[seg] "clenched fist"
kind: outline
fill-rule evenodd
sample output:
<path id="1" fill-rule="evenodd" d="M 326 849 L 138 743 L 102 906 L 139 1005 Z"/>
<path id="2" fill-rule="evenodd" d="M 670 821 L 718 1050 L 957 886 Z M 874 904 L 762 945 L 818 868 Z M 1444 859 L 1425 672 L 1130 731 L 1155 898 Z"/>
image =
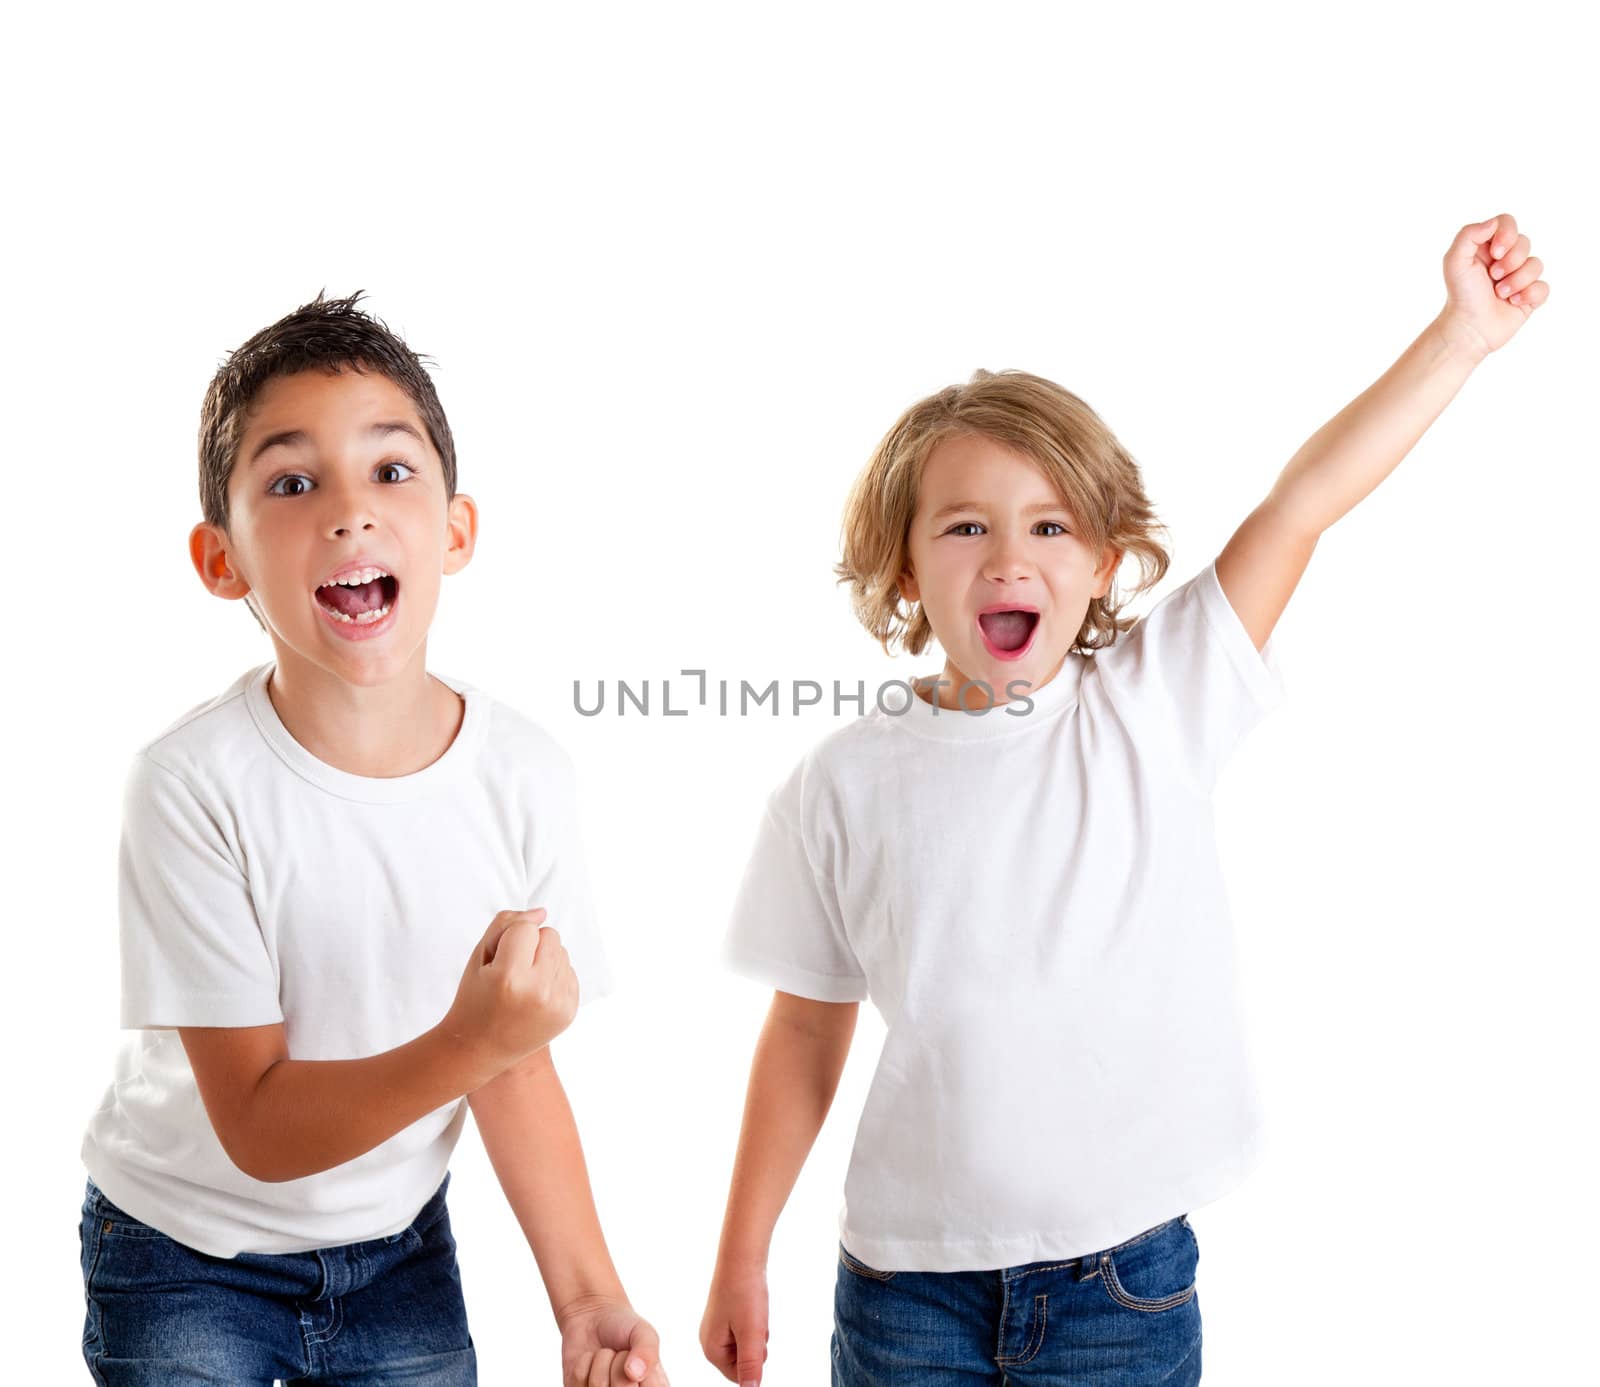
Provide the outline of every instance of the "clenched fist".
<path id="1" fill-rule="evenodd" d="M 572 1022 L 578 1006 L 578 981 L 556 928 L 540 925 L 547 913 L 544 909 L 502 911 L 495 916 L 467 962 L 454 1000 L 440 1027 L 470 1049 L 478 1059 L 483 1084 L 549 1042 Z"/>

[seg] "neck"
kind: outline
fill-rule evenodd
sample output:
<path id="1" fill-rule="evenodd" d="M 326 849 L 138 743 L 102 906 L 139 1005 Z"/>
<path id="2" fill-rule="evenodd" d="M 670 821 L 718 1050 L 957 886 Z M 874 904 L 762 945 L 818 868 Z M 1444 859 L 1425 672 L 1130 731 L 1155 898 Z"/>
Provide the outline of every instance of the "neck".
<path id="1" fill-rule="evenodd" d="M 313 756 L 340 771 L 369 778 L 392 778 L 418 772 L 440 758 L 453 741 L 464 713 L 464 703 L 453 690 L 425 672 L 425 642 L 402 672 L 378 685 L 356 686 L 280 647 L 277 662 L 266 690 L 274 708 L 290 735 Z"/>
<path id="2" fill-rule="evenodd" d="M 999 675 L 988 687 L 971 680 L 948 659 L 939 677 L 941 684 L 937 691 L 939 707 L 953 709 L 964 707 L 968 711 L 979 711 L 988 707 L 998 707 L 1012 701 L 1006 691 L 1008 683 L 1029 677 L 1019 669 Z M 1018 695 L 1034 695 L 1060 673 L 1064 657 L 1049 669 L 1049 673 Z M 919 696 L 932 703 L 934 690 L 927 686 L 920 686 Z"/>

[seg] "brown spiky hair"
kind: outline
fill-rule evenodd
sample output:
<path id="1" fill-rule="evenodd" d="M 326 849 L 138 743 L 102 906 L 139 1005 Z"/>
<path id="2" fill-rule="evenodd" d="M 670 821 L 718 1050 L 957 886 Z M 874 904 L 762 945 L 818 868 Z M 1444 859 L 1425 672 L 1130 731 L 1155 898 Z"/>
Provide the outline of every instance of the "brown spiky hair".
<path id="1" fill-rule="evenodd" d="M 456 493 L 457 467 L 452 433 L 422 355 L 412 351 L 385 323 L 356 307 L 364 291 L 359 290 L 347 297 L 327 299 L 321 289 L 315 299 L 261 330 L 226 356 L 209 385 L 203 401 L 199 435 L 199 491 L 204 520 L 227 532 L 229 518 L 228 489 L 249 415 L 263 387 L 271 379 L 313 369 L 333 373 L 346 369 L 377 372 L 390 380 L 410 397 L 441 461 L 447 503 Z M 245 603 L 264 631 L 267 627 L 250 596 Z"/>
<path id="2" fill-rule="evenodd" d="M 199 490 L 204 520 L 226 531 L 228 523 L 228 487 L 251 408 L 264 385 L 273 378 L 312 369 L 333 373 L 346 368 L 381 373 L 406 393 L 415 406 L 442 464 L 447 500 L 456 494 L 456 458 L 451 430 L 424 361 L 381 321 L 356 307 L 363 290 L 346 297 L 327 299 L 322 294 L 254 335 L 225 358 L 205 392 L 199 432 Z"/>

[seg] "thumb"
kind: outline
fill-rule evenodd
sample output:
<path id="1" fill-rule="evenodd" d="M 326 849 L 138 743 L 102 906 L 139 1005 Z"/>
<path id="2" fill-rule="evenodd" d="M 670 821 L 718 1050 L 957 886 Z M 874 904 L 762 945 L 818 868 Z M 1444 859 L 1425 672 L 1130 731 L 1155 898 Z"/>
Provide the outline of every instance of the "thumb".
<path id="1" fill-rule="evenodd" d="M 646 1321 L 638 1320 L 630 1333 L 625 1371 L 629 1377 L 638 1380 L 643 1378 L 651 1365 L 659 1361 L 660 1351 L 658 1334 Z"/>
<path id="2" fill-rule="evenodd" d="M 482 964 L 487 965 L 494 961 L 502 939 L 506 932 L 515 925 L 530 921 L 536 926 L 545 914 L 543 907 L 527 911 L 502 911 L 494 917 L 480 942 L 479 957 Z"/>
<path id="3" fill-rule="evenodd" d="M 552 960 L 557 958 L 562 948 L 562 941 L 558 928 L 548 925 L 540 925 L 537 930 L 532 962 L 534 966 L 543 965 L 547 968 L 552 966 Z"/>
<path id="4" fill-rule="evenodd" d="M 1455 264 L 1468 265 L 1475 259 L 1478 248 L 1496 234 L 1500 219 L 1498 215 L 1483 222 L 1464 226 L 1458 232 L 1447 253 L 1447 261 Z"/>
<path id="5" fill-rule="evenodd" d="M 512 921 L 503 931 L 489 965 L 499 972 L 504 972 L 527 968 L 531 963 L 536 950 L 540 928 L 537 922 L 524 917 Z"/>
<path id="6" fill-rule="evenodd" d="M 759 1387 L 762 1375 L 762 1367 L 765 1357 L 765 1336 L 758 1333 L 753 1325 L 734 1326 L 736 1358 L 735 1365 L 735 1381 L 742 1387 Z"/>

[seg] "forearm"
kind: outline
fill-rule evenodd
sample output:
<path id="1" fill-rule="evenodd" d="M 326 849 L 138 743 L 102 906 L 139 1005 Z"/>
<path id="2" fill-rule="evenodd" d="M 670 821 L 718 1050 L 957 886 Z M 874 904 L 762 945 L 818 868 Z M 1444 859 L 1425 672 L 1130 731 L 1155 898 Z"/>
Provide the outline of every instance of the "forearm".
<path id="1" fill-rule="evenodd" d="M 1435 319 L 1377 381 L 1326 423 L 1303 444 L 1277 480 L 1267 500 L 1308 536 L 1318 536 L 1371 492 L 1398 465 L 1458 391 L 1484 354 Z"/>
<path id="2" fill-rule="evenodd" d="M 261 1180 L 280 1182 L 318 1173 L 365 1154 L 418 1119 L 489 1081 L 482 1057 L 437 1026 L 408 1042 L 374 1056 L 345 1060 L 278 1060 L 263 1073 L 245 1108 L 244 1127 L 249 1173 Z"/>
<path id="3" fill-rule="evenodd" d="M 721 1270 L 765 1266 L 775 1225 L 829 1111 L 848 1051 L 855 1013 L 851 1008 L 849 1029 L 814 1030 L 774 1014 L 766 1019 L 753 1059 L 717 1260 Z"/>
<path id="4" fill-rule="evenodd" d="M 627 1299 L 602 1233 L 574 1117 L 547 1047 L 499 1076 L 470 1097 L 473 1115 L 496 1175 L 531 1248 L 557 1320 L 599 1299 Z"/>

